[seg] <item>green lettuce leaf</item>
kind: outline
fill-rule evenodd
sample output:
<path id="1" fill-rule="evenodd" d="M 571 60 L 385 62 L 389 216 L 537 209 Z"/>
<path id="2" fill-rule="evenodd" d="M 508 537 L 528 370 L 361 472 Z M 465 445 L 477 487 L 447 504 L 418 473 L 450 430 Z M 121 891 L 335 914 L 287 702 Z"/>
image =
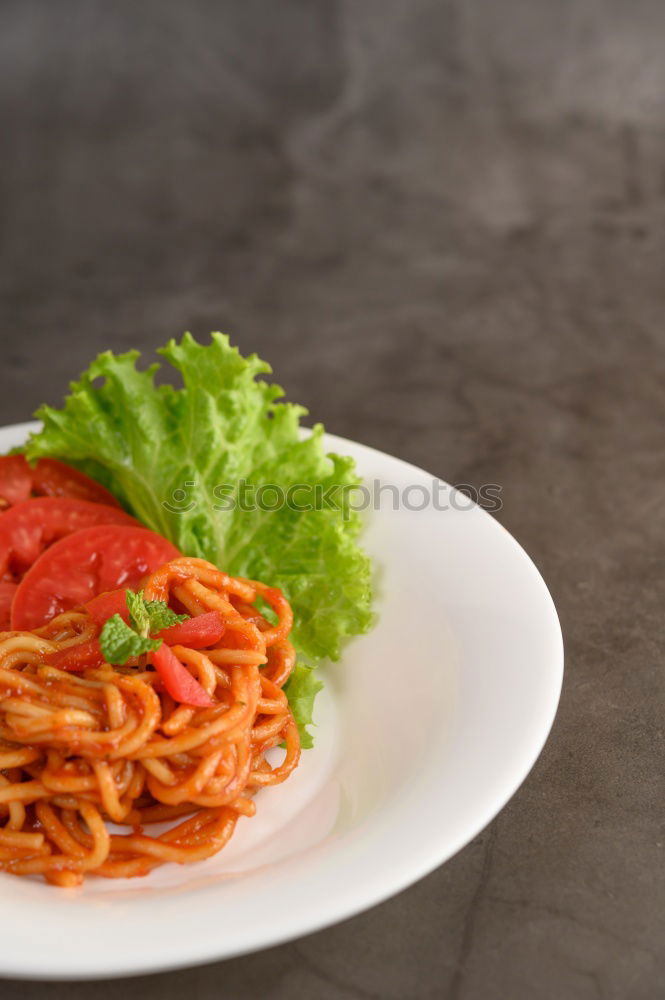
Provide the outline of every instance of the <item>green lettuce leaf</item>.
<path id="1" fill-rule="evenodd" d="M 302 670 L 317 666 L 322 658 L 338 659 L 344 639 L 367 631 L 372 623 L 371 564 L 357 542 L 361 519 L 349 506 L 349 490 L 359 483 L 352 459 L 324 452 L 322 425 L 301 440 L 299 427 L 304 408 L 281 401 L 282 389 L 259 378 L 272 370 L 254 354 L 244 359 L 223 334 L 213 333 L 209 345 L 198 344 L 188 333 L 159 352 L 182 377 L 182 388 L 154 384 L 158 365 L 137 369 L 138 352 L 101 354 L 72 386 L 61 410 L 45 405 L 36 414 L 44 428 L 31 436 L 25 450 L 30 461 L 47 455 L 68 461 L 104 483 L 137 518 L 172 541 L 185 554 L 206 558 L 231 573 L 255 578 L 281 588 L 294 607 L 295 624 L 292 634 Z M 303 733 L 319 684 L 309 672 L 294 674 L 287 690 Z M 291 503 L 278 502 L 296 487 Z"/>
<path id="2" fill-rule="evenodd" d="M 312 748 L 313 739 L 307 727 L 312 724 L 312 714 L 316 696 L 323 686 L 322 682 L 318 678 L 315 670 L 297 662 L 293 672 L 289 679 L 287 688 L 289 703 L 294 716 L 298 724 L 301 736 L 301 744 L 304 749 Z"/>

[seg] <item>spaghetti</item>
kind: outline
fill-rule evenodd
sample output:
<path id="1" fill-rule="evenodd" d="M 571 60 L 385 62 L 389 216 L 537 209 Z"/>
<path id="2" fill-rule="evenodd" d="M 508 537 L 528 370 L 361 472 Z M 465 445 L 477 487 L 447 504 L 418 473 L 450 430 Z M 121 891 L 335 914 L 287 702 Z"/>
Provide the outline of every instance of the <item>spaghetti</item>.
<path id="1" fill-rule="evenodd" d="M 299 763 L 300 739 L 283 688 L 296 660 L 288 635 L 293 621 L 290 606 L 279 590 L 226 574 L 202 559 L 180 558 L 167 563 L 147 578 L 145 599 L 164 601 L 194 617 L 214 610 L 224 617 L 225 635 L 210 649 L 192 649 L 176 645 L 171 649 L 212 699 L 211 707 L 198 708 L 176 703 L 164 689 L 159 676 L 139 659 L 125 667 L 101 666 L 76 675 L 47 664 L 56 652 L 90 641 L 99 629 L 84 610 L 65 612 L 34 632 L 0 632 L 0 869 L 18 875 L 39 875 L 59 886 L 78 886 L 88 874 L 113 878 L 145 875 L 164 862 L 193 863 L 218 853 L 229 840 L 239 817 L 255 815 L 254 791 L 284 781 Z M 268 751 L 283 743 L 286 749 L 281 764 L 268 758 Z M 107 824 L 130 828 L 130 832 L 112 832 Z M 161 832 L 145 833 L 153 824 L 165 824 Z"/>

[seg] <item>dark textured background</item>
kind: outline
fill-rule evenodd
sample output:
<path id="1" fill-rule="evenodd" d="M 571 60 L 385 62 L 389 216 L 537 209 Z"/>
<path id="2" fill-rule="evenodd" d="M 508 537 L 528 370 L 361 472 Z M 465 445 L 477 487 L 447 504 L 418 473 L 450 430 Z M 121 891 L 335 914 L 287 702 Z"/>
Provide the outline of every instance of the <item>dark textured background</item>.
<path id="1" fill-rule="evenodd" d="M 528 549 L 544 573 L 560 610 L 567 648 L 567 679 L 552 737 L 529 779 L 493 825 L 448 864 L 397 898 L 349 922 L 286 946 L 223 964 L 120 984 L 0 985 L 7 1000 L 210 997 L 339 1000 L 354 998 L 482 1000 L 640 998 L 661 996 L 665 967 L 663 780 L 665 473 L 662 447 L 665 415 L 665 7 L 660 0 L 361 0 L 244 0 L 236 3 L 1 0 L 0 7 L 0 302 L 2 357 L 1 422 L 23 420 L 41 400 L 58 401 L 69 379 L 101 348 L 154 347 L 187 327 L 200 335 L 218 327 L 273 361 L 281 383 L 332 430 L 397 454 L 450 480 L 503 484 L 502 521 Z"/>

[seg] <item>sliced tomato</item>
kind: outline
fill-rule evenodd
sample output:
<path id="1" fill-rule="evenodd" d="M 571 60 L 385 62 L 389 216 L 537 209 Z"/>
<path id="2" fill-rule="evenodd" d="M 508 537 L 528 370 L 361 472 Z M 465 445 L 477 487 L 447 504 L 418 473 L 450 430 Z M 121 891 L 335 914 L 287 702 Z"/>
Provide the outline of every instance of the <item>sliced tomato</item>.
<path id="1" fill-rule="evenodd" d="M 129 621 L 129 611 L 126 600 L 126 589 L 124 588 L 101 594 L 85 604 L 85 609 L 100 628 L 110 618 L 116 614 L 120 614 L 124 621 Z"/>
<path id="2" fill-rule="evenodd" d="M 31 470 L 23 455 L 9 455 L 0 457 L 0 509 L 7 508 L 20 501 L 28 498 L 31 494 L 32 483 Z"/>
<path id="3" fill-rule="evenodd" d="M 88 501 L 62 497 L 42 497 L 20 501 L 0 516 L 0 576 L 10 573 L 17 582 L 47 547 L 57 540 L 78 530 L 100 524 L 119 524 L 139 526 L 138 522 L 119 507 L 112 507 Z"/>
<path id="4" fill-rule="evenodd" d="M 194 649 L 204 649 L 219 641 L 225 632 L 225 625 L 221 614 L 216 611 L 211 611 L 174 625 L 162 630 L 156 634 L 156 638 L 161 638 L 169 645 L 181 645 Z"/>
<path id="5" fill-rule="evenodd" d="M 57 541 L 46 550 L 25 575 L 18 587 L 12 605 L 12 627 L 16 629 L 35 629 L 56 615 L 89 602 L 95 596 L 120 588 L 138 589 L 144 577 L 165 563 L 179 557 L 180 553 L 168 540 L 145 528 L 117 524 L 85 528 Z"/>
<path id="6" fill-rule="evenodd" d="M 69 497 L 106 505 L 120 507 L 119 503 L 112 493 L 100 484 L 74 467 L 52 458 L 43 458 L 38 460 L 35 466 L 31 469 L 32 475 L 32 491 L 34 495 L 43 496 Z"/>
<path id="7" fill-rule="evenodd" d="M 46 663 L 59 669 L 74 672 L 100 666 L 105 662 L 98 639 L 95 639 L 59 650 L 46 656 L 45 661 Z"/>
<path id="8" fill-rule="evenodd" d="M 5 580 L 0 580 L 0 631 L 5 630 L 10 628 L 11 616 L 11 605 L 17 589 L 17 584 L 13 582 Z"/>
<path id="9" fill-rule="evenodd" d="M 39 459 L 35 465 L 31 467 L 23 455 L 0 456 L 0 508 L 9 507 L 32 496 L 68 497 L 111 506 L 119 506 L 117 499 L 103 486 L 80 471 L 56 459 L 46 458 Z"/>
<path id="10" fill-rule="evenodd" d="M 201 685 L 178 658 L 164 641 L 159 648 L 149 654 L 150 661 L 158 672 L 166 690 L 175 701 L 196 707 L 213 707 L 214 702 Z"/>

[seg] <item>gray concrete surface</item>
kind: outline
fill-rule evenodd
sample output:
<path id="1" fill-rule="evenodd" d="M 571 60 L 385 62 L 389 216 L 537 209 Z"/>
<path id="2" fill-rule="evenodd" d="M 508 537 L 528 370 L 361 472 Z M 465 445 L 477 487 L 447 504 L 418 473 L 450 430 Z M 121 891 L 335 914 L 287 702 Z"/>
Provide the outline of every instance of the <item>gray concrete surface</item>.
<path id="1" fill-rule="evenodd" d="M 663 734 L 665 614 L 665 116 L 665 6 L 656 0 L 413 0 L 151 3 L 6 0 L 0 6 L 0 261 L 1 423 L 25 419 L 41 400 L 59 400 L 69 379 L 101 348 L 153 347 L 188 327 L 200 334 L 219 327 L 272 361 L 290 396 L 305 403 L 330 429 L 399 455 L 454 482 L 502 483 L 504 507 L 499 516 L 541 566 L 560 610 L 567 648 L 567 681 L 553 735 L 529 779 L 493 825 L 449 863 L 393 900 L 337 927 L 249 958 L 120 984 L 0 984 L 6 1000 L 207 997 L 340 1000 L 347 998 L 485 1000 L 650 1000 L 663 995 L 665 910 Z"/>

